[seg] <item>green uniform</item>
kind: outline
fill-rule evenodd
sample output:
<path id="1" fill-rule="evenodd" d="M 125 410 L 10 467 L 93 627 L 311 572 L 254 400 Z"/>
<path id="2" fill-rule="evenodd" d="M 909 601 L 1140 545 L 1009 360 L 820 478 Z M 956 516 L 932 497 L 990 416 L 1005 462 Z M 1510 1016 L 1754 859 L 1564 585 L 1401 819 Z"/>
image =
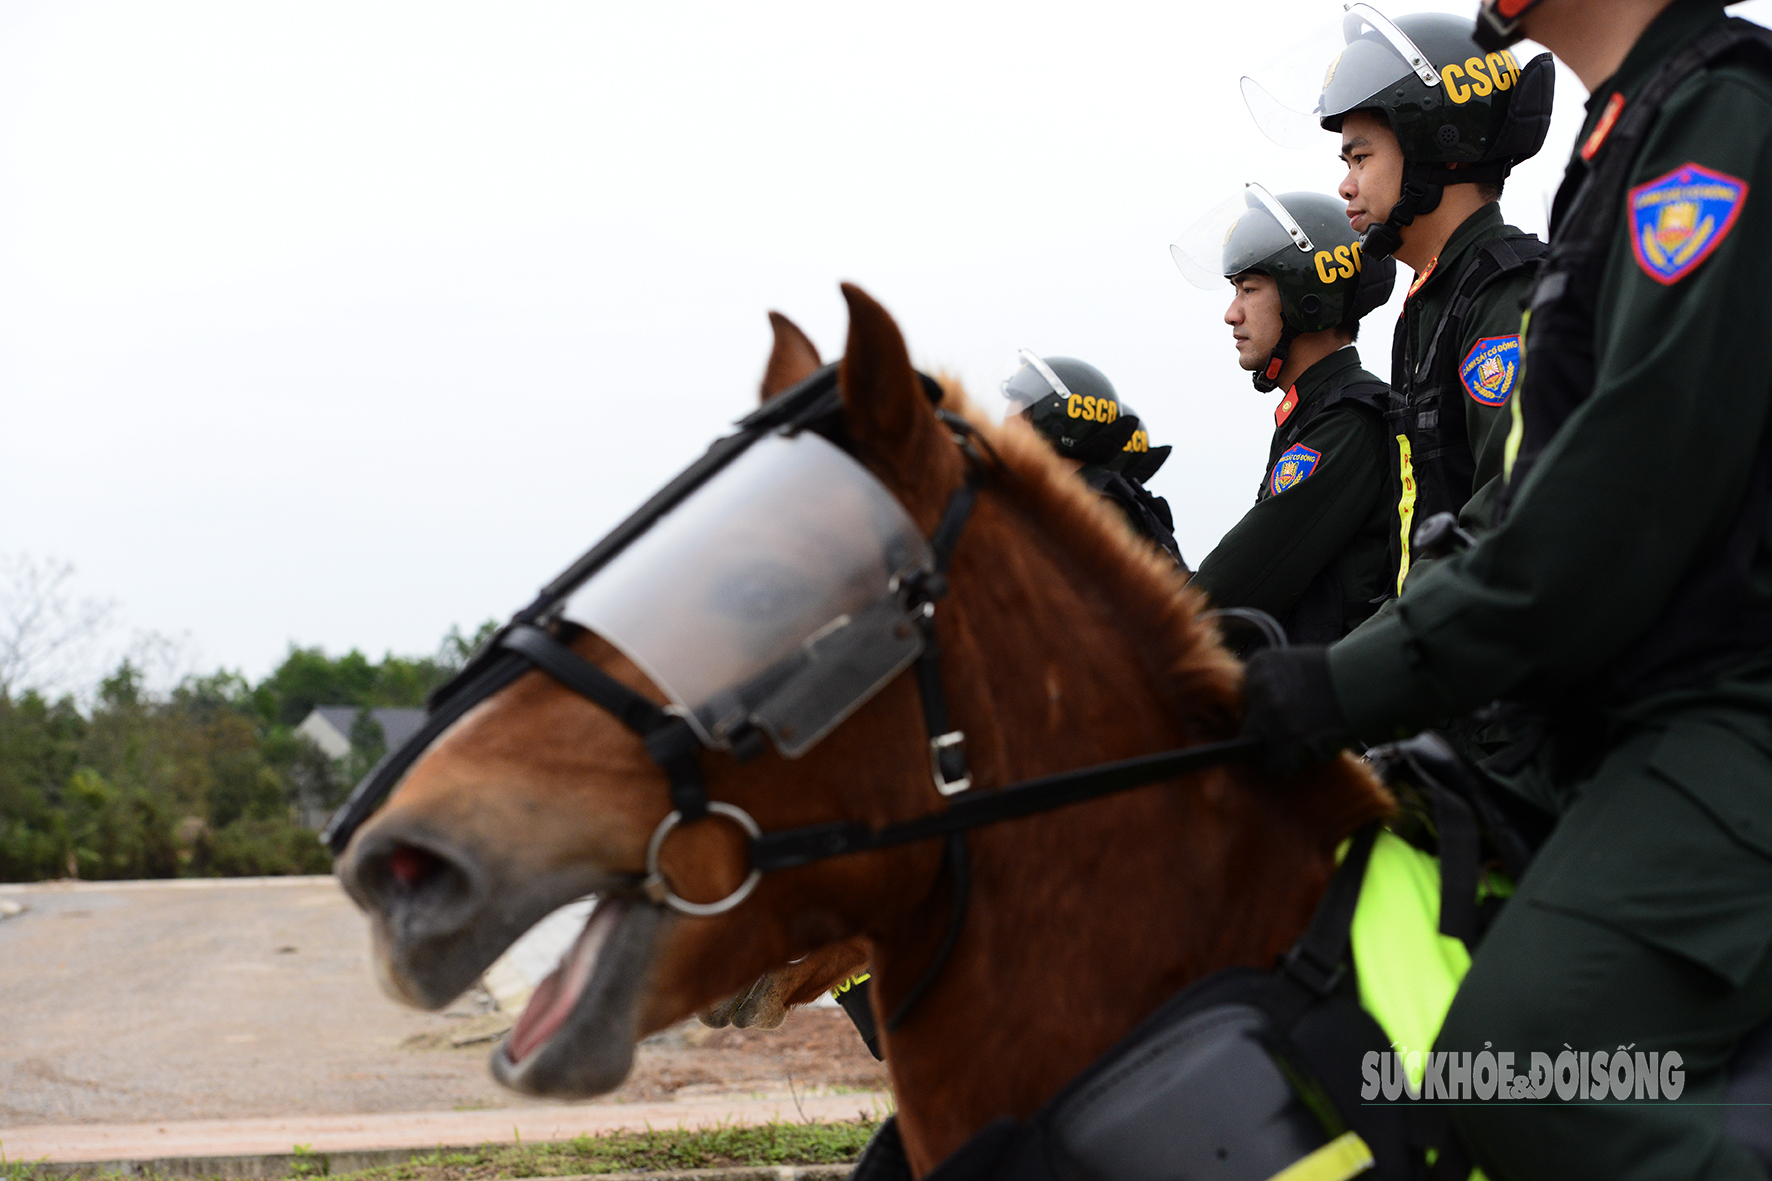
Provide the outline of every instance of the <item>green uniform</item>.
<path id="1" fill-rule="evenodd" d="M 1256 607 L 1282 621 L 1293 641 L 1327 643 L 1340 637 L 1370 614 L 1387 587 L 1392 513 L 1386 490 L 1387 445 L 1380 411 L 1387 387 L 1360 366 L 1358 352 L 1350 345 L 1311 365 L 1282 402 L 1268 463 L 1255 505 L 1204 560 L 1192 581 L 1219 607 Z"/>
<path id="2" fill-rule="evenodd" d="M 1476 262 L 1483 248 L 1498 240 L 1526 238 L 1522 231 L 1504 222 L 1497 203 L 1480 208 L 1456 229 L 1407 297 L 1394 342 L 1392 379 L 1404 399 L 1443 374 L 1448 397 L 1436 407 L 1440 421 L 1429 427 L 1441 436 L 1429 444 L 1419 432 L 1420 410 L 1402 427 L 1414 435 L 1411 464 L 1416 470 L 1441 462 L 1453 485 L 1445 489 L 1451 501 L 1446 511 L 1456 511 L 1464 527 L 1477 533 L 1491 526 L 1494 500 L 1501 481 L 1504 444 L 1512 421 L 1506 405 L 1513 381 L 1505 365 L 1485 371 L 1482 354 L 1519 333 L 1521 306 L 1534 276 L 1529 266 L 1498 275 L 1477 292 L 1454 335 L 1440 343 L 1444 356 L 1431 359 L 1429 348 L 1462 278 Z M 1462 453 L 1438 460 L 1422 452 L 1434 450 L 1434 443 Z M 1419 503 L 1411 514 L 1417 523 L 1422 519 Z M 1440 372 L 1418 373 L 1424 364 Z M 1456 398 L 1457 409 L 1446 403 Z"/>
<path id="3" fill-rule="evenodd" d="M 1535 705 L 1547 732 L 1534 769 L 1561 821 L 1483 944 L 1440 1038 L 1443 1049 L 1537 1051 L 1678 1051 L 1688 1066 L 1681 1102 L 1464 1106 L 1453 1114 L 1490 1177 L 1765 1177 L 1761 1163 L 1723 1137 L 1723 1068 L 1741 1034 L 1772 1017 L 1772 379 L 1772 301 L 1764 297 L 1772 239 L 1772 55 L 1724 59 L 1688 75 L 1656 106 L 1649 83 L 1663 62 L 1719 30 L 1724 14 L 1717 0 L 1674 0 L 1595 95 L 1553 217 L 1552 250 L 1533 296 L 1501 522 L 1472 549 L 1425 569 L 1393 612 L 1329 651 L 1329 671 L 1345 717 L 1367 741 L 1385 740 L 1499 698 Z M 1603 200 L 1578 201 L 1579 182 L 1621 168 Z"/>

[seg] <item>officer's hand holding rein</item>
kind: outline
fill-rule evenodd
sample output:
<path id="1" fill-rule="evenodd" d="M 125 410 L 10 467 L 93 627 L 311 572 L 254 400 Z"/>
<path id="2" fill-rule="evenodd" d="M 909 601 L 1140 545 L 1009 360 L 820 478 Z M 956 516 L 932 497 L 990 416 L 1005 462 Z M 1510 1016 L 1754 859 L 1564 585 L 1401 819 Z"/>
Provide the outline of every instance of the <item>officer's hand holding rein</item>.
<path id="1" fill-rule="evenodd" d="M 1245 715 L 1241 734 L 1259 738 L 1263 741 L 1262 765 L 1273 774 L 1289 774 L 1330 759 L 1358 743 L 1335 694 L 1328 663 L 1326 646 L 1268 648 L 1254 654 L 1245 667 Z"/>

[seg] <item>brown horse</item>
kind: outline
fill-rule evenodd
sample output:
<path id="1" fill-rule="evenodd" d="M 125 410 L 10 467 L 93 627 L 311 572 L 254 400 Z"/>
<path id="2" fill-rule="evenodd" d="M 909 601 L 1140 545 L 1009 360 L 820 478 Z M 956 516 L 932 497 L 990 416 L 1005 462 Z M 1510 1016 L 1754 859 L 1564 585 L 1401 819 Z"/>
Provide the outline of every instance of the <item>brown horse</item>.
<path id="1" fill-rule="evenodd" d="M 430 1008 L 446 1003 L 543 913 L 587 892 L 606 899 L 493 1059 L 496 1075 L 529 1093 L 582 1096 L 613 1088 L 627 1073 L 635 1039 L 669 1026 L 808 951 L 860 934 L 868 942 L 879 1012 L 892 1013 L 932 961 L 954 897 L 939 841 L 904 845 L 769 874 L 743 904 L 714 918 L 686 918 L 647 901 L 638 889 L 649 837 L 671 809 L 664 777 L 631 730 L 547 677 L 529 672 L 477 707 L 439 739 L 345 852 L 338 873 L 372 920 L 379 971 L 393 995 Z M 1380 787 L 1347 758 L 1281 781 L 1233 766 L 971 832 L 971 907 L 955 951 L 901 1027 L 883 1032 L 907 1154 L 922 1174 L 996 1116 L 1027 1116 L 1178 988 L 1225 965 L 1267 965 L 1301 933 L 1332 871 L 1336 844 L 1390 806 Z M 950 568 L 951 590 L 938 606 L 942 682 L 979 791 L 1048 773 L 1231 736 L 1240 722 L 1240 674 L 1192 590 L 1034 438 L 976 425 L 996 455 Z M 928 774 L 927 738 L 915 678 L 900 674 L 801 758 L 701 756 L 710 796 L 745 809 L 767 831 L 844 819 L 879 827 L 945 808 Z M 970 463 L 930 407 L 896 325 L 865 293 L 845 286 L 852 321 L 839 381 L 852 453 L 895 495 L 927 536 Z M 741 834 L 723 819 L 682 826 L 664 844 L 660 868 L 681 897 L 725 897 L 747 874 Z M 664 697 L 613 645 L 585 633 L 570 640 L 577 653 L 657 701 Z M 778 322 L 768 384 L 777 389 L 810 371 L 817 357 Z"/>

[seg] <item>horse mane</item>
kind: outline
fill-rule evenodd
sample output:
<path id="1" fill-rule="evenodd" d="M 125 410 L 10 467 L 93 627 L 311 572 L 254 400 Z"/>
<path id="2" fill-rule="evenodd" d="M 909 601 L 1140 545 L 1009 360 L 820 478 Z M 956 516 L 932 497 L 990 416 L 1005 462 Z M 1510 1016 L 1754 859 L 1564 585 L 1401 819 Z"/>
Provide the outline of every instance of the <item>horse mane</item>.
<path id="1" fill-rule="evenodd" d="M 1033 535 L 1062 568 L 1086 570 L 1096 575 L 1078 589 L 1130 632 L 1151 641 L 1134 646 L 1149 679 L 1194 742 L 1234 737 L 1242 721 L 1242 665 L 1224 646 L 1217 628 L 1206 615 L 1207 601 L 1157 548 L 1136 534 L 1113 504 L 1087 487 L 1036 432 L 992 424 L 969 400 L 957 379 L 943 373 L 944 406 L 970 422 L 1002 466 L 997 476 L 1015 509 L 1025 515 Z M 1395 809 L 1395 801 L 1362 764 L 1345 756 L 1281 780 L 1267 781 L 1285 796 L 1285 808 L 1337 840 Z M 1231 768 L 1236 779 L 1253 786 L 1257 777 L 1247 765 Z"/>

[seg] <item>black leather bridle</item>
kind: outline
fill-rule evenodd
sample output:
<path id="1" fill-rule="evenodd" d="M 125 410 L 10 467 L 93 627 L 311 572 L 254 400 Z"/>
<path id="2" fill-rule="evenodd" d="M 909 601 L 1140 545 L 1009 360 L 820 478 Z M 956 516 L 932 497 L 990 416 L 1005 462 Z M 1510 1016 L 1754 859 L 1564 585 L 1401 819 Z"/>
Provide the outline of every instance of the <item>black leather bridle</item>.
<path id="1" fill-rule="evenodd" d="M 831 364 L 766 402 L 563 573 L 494 635 L 461 672 L 430 697 L 425 725 L 368 773 L 333 817 L 321 837 L 337 856 L 427 748 L 469 710 L 534 668 L 599 706 L 639 736 L 667 779 L 672 809 L 649 840 L 642 892 L 651 900 L 693 916 L 718 915 L 742 903 L 764 874 L 841 856 L 943 838 L 956 895 L 946 932 L 933 963 L 887 1023 L 894 1029 L 932 982 L 957 940 L 966 909 L 968 871 L 964 833 L 973 828 L 1027 816 L 1170 779 L 1255 755 L 1260 740 L 1245 736 L 1058 773 L 987 791 L 973 790 L 962 733 L 951 728 L 941 679 L 933 609 L 947 589 L 946 570 L 995 456 L 963 417 L 937 409 L 967 458 L 968 476 L 950 496 L 930 541 L 935 568 L 897 588 L 924 641 L 916 666 L 934 783 L 949 804 L 943 811 L 876 829 L 862 822 L 834 822 L 766 833 L 738 806 L 708 798 L 700 763 L 703 742 L 680 710 L 653 703 L 568 647 L 582 630 L 559 614 L 568 594 L 761 437 L 779 431 L 814 430 L 851 452 L 838 387 L 838 364 Z M 677 896 L 658 869 L 662 842 L 677 826 L 720 815 L 741 828 L 747 837 L 748 874 L 737 890 L 715 903 L 696 903 Z M 753 728 L 732 741 L 732 755 L 742 761 L 762 752 L 764 737 Z M 927 396 L 939 406 L 942 390 L 932 378 L 919 374 Z"/>

